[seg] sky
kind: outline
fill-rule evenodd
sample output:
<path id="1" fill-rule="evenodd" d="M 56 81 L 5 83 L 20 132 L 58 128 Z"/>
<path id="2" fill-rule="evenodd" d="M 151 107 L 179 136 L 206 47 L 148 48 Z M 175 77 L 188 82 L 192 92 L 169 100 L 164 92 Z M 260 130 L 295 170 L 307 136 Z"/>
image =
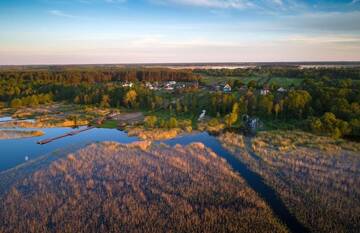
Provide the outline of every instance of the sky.
<path id="1" fill-rule="evenodd" d="M 224 62 L 262 62 L 285 61 L 360 61 L 360 0 L 311 0 L 305 1 L 293 0 L 125 0 L 0 0 L 0 65 L 47 64 L 159 63 Z"/>

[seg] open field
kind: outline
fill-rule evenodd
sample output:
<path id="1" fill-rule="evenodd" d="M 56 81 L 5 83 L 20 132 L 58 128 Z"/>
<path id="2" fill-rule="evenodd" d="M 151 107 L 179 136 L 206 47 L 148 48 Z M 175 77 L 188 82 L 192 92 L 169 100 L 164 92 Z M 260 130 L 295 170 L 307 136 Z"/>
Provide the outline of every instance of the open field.
<path id="1" fill-rule="evenodd" d="M 111 232 L 288 232 L 272 214 L 268 206 L 250 189 L 242 178 L 231 170 L 227 163 L 201 144 L 197 143 L 185 147 L 181 146 L 170 147 L 162 145 L 151 145 L 147 141 L 128 145 L 109 142 L 91 145 L 41 168 L 28 177 L 18 181 L 0 200 L 0 232 Z"/>
<path id="2" fill-rule="evenodd" d="M 208 85 L 220 84 L 221 83 L 231 82 L 237 80 L 239 80 L 246 84 L 253 80 L 256 81 L 260 81 L 266 78 L 261 77 L 236 77 L 226 76 L 222 77 L 208 76 L 204 76 L 201 81 Z"/>
<path id="3" fill-rule="evenodd" d="M 262 132 L 251 141 L 241 136 L 229 135 L 220 137 L 224 146 L 230 150 L 242 161 L 246 163 L 255 171 L 263 177 L 266 182 L 276 190 L 290 211 L 309 229 L 313 232 L 357 232 L 360 226 L 360 191 L 359 186 L 360 168 L 359 143 L 352 143 L 341 140 L 336 140 L 325 137 L 320 137 L 306 133 L 294 131 L 272 131 L 268 132 Z"/>
<path id="4" fill-rule="evenodd" d="M 279 78 L 274 77 L 269 80 L 269 84 L 276 84 L 283 87 L 296 86 L 300 85 L 303 80 L 304 79 L 296 78 L 289 78 L 277 77 Z"/>

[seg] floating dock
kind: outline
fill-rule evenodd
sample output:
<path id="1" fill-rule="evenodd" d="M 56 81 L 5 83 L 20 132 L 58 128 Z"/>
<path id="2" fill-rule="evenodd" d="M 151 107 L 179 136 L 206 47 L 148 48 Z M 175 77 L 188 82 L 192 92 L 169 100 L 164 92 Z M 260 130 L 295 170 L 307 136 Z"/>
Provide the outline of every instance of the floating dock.
<path id="1" fill-rule="evenodd" d="M 96 127 L 94 126 L 89 126 L 91 127 L 86 127 L 88 128 L 72 131 L 71 132 L 55 137 L 51 138 L 38 141 L 37 144 L 38 144 L 42 145 L 47 144 L 56 140 L 70 136 L 73 136 L 85 131 L 91 130 L 92 129 Z"/>

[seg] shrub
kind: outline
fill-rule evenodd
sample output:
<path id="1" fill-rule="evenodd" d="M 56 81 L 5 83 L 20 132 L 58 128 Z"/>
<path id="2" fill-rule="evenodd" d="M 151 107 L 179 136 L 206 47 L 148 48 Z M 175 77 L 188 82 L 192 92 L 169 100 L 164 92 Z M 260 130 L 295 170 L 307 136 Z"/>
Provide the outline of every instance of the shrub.
<path id="1" fill-rule="evenodd" d="M 154 128 L 156 124 L 157 120 L 157 117 L 155 116 L 147 116 L 144 121 L 145 127 L 150 128 Z"/>

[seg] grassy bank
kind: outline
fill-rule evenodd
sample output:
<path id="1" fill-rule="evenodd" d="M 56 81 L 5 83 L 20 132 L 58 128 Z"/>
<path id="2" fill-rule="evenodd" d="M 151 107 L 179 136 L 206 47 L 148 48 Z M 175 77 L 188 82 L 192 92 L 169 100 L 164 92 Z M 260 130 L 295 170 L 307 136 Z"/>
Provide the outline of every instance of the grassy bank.
<path id="1" fill-rule="evenodd" d="M 0 140 L 3 139 L 15 139 L 33 137 L 38 137 L 44 135 L 44 132 L 40 131 L 31 131 L 13 130 L 0 130 Z"/>

